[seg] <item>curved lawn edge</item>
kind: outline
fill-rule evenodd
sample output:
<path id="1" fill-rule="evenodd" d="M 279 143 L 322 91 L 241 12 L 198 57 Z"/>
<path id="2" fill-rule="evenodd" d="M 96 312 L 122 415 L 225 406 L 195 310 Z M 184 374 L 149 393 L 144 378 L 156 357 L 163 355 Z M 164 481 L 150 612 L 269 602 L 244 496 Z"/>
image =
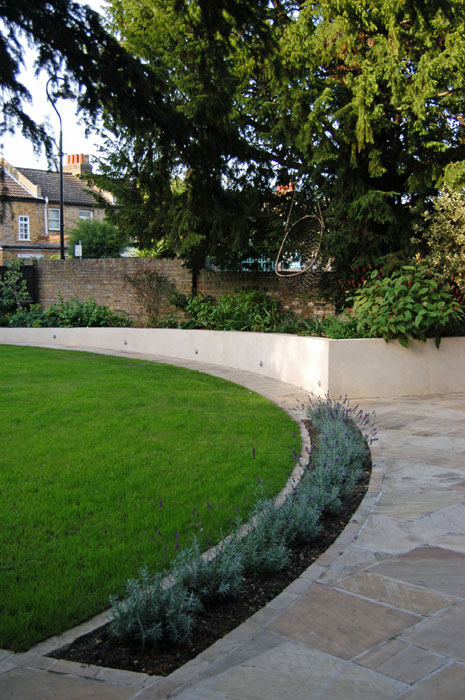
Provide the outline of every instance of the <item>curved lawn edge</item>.
<path id="1" fill-rule="evenodd" d="M 431 338 L 426 343 L 411 340 L 407 349 L 395 341 L 386 342 L 382 339 L 334 339 L 290 335 L 227 331 L 163 329 L 113 328 L 0 328 L 0 343 L 15 345 L 30 345 L 157 355 L 188 361 L 197 361 L 246 371 L 301 387 L 305 391 L 320 396 L 347 396 L 354 398 L 400 397 L 463 392 L 465 388 L 465 337 L 442 338 L 439 350 Z"/>
<path id="2" fill-rule="evenodd" d="M 352 517 L 350 522 L 337 539 L 299 578 L 309 581 L 317 580 L 340 555 L 345 547 L 358 536 L 379 497 L 384 471 L 384 464 L 378 465 L 373 464 L 368 490 L 357 510 Z M 309 442 L 308 432 L 301 420 L 305 417 L 302 391 L 292 386 L 277 386 L 277 390 L 288 389 L 284 392 L 278 391 L 282 398 L 271 398 L 260 377 L 249 373 L 229 371 L 218 373 L 218 368 L 199 362 L 191 362 L 174 361 L 174 365 L 185 367 L 217 376 L 243 385 L 270 399 L 295 419 L 299 420 L 299 429 L 305 440 L 302 444 L 301 460 L 306 458 Z M 107 624 L 109 608 L 64 633 L 45 640 L 31 648 L 30 652 L 44 656 L 60 647 L 71 643 L 79 637 Z M 301 473 L 301 466 L 297 463 L 292 474 L 277 499 L 281 499 L 293 488 Z M 170 364 L 169 359 L 165 357 L 147 356 L 142 357 L 139 353 L 123 353 L 127 356 Z M 212 647 L 198 656 L 199 664 L 207 651 L 211 654 Z M 372 459 L 376 456 L 376 450 L 370 447 Z M 274 609 L 274 600 L 266 606 L 266 608 Z M 189 663 L 189 668 L 196 665 L 197 659 Z M 104 354 L 120 354 L 103 350 Z M 234 635 L 234 631 L 228 634 L 224 639 Z M 293 390 L 292 397 L 288 391 Z"/>
<path id="3" fill-rule="evenodd" d="M 273 469 L 273 473 L 279 476 L 278 480 L 275 479 L 273 486 L 274 490 L 269 492 L 276 494 L 286 481 L 290 470 L 294 467 L 294 475 L 296 472 L 295 465 L 288 448 L 286 448 L 286 445 L 294 445 L 298 449 L 299 442 L 297 440 L 289 442 L 286 442 L 287 439 L 291 440 L 291 434 L 292 432 L 295 439 L 295 433 L 298 433 L 297 428 L 295 423 L 295 419 L 292 415 L 288 417 L 284 418 L 282 413 L 276 405 L 276 401 L 274 404 L 267 399 L 264 400 L 265 397 L 259 396 L 259 392 L 255 392 L 245 391 L 237 386 L 234 389 L 234 385 L 224 380 L 228 378 L 222 377 L 208 378 L 204 375 L 205 379 L 201 379 L 202 374 L 194 373 L 188 367 L 186 372 L 180 368 L 172 368 L 166 367 L 163 371 L 163 375 L 168 374 L 168 377 L 175 377 L 178 376 L 178 371 L 181 376 L 185 374 L 188 378 L 190 376 L 194 378 L 188 381 L 188 386 L 189 388 L 193 383 L 194 387 L 198 385 L 201 386 L 214 387 L 218 384 L 220 391 L 219 393 L 220 397 L 224 395 L 233 397 L 237 395 L 245 397 L 239 401 L 245 401 L 244 407 L 248 407 L 249 413 L 246 413 L 246 423 L 248 423 L 247 429 L 243 434 L 249 436 L 249 441 L 243 444 L 247 446 L 250 441 L 250 431 L 254 432 L 256 430 L 255 425 L 255 417 L 261 414 L 259 408 L 263 406 L 264 416 L 270 415 L 275 417 L 276 426 L 283 424 L 284 426 L 284 431 L 279 432 L 280 437 L 278 443 L 273 438 L 277 438 L 274 428 L 271 432 L 265 428 L 265 422 L 263 428 L 260 432 L 262 436 L 261 439 L 262 443 L 265 435 L 266 445 L 262 445 L 262 451 L 260 451 L 260 445 L 254 442 L 250 443 L 257 447 L 258 451 L 256 461 L 255 458 L 255 446 L 254 449 L 254 460 L 252 463 L 252 449 L 250 446 L 250 462 L 252 466 L 252 472 L 248 471 L 246 468 L 249 464 L 244 463 L 244 470 L 247 474 L 251 473 L 251 479 L 249 480 L 251 484 L 251 488 L 254 493 L 250 494 L 254 499 L 256 496 L 254 483 L 256 487 L 254 476 L 258 473 L 258 475 L 265 479 L 265 486 L 268 482 L 268 479 L 262 475 L 269 473 L 271 474 L 270 465 L 274 464 L 277 465 Z M 87 610 L 84 610 L 84 615 L 75 615 L 67 616 L 67 619 L 64 619 L 64 624 L 60 627 L 56 625 L 49 627 L 49 634 L 54 632 L 58 634 L 62 630 L 66 629 L 70 623 L 72 624 L 76 621 L 85 619 L 91 614 L 100 610 L 108 604 L 108 594 L 107 597 L 101 595 L 99 602 L 98 600 L 99 605 L 94 605 L 93 609 L 89 605 Z M 20 361 L 15 363 L 14 359 L 19 354 L 21 358 L 24 354 L 18 347 L 16 353 L 14 347 L 10 347 L 5 355 L 5 357 L 11 358 L 10 369 L 6 376 L 10 377 L 13 380 L 13 375 L 17 370 L 12 368 L 21 367 L 22 365 Z M 63 358 L 59 364 L 63 365 L 62 372 L 65 376 L 69 376 L 70 368 L 75 366 L 74 361 L 70 364 L 69 360 L 65 362 L 67 356 L 71 361 L 70 353 L 61 352 L 59 357 Z M 13 640 L 11 646 L 16 649 L 21 648 L 25 649 L 29 645 L 36 642 L 40 639 L 44 637 L 43 633 L 41 636 L 36 635 L 34 640 L 31 635 L 25 635 L 24 639 L 27 642 L 22 647 L 18 646 L 14 646 L 16 642 L 16 637 L 10 635 L 10 638 Z M 210 408 L 209 415 L 223 415 L 225 410 L 231 410 L 231 405 L 233 402 L 222 401 L 222 405 L 213 411 Z M 141 358 L 134 358 L 135 362 L 132 362 L 132 357 L 130 360 L 127 356 L 123 358 L 117 358 L 109 364 L 111 368 L 114 365 L 118 365 L 122 362 L 124 366 L 128 365 L 128 359 L 130 363 L 137 367 L 136 362 Z M 150 376 L 159 377 L 159 371 L 151 371 L 150 366 L 146 361 L 142 363 L 147 368 L 142 376 Z M 55 362 L 53 353 L 49 350 L 45 351 L 38 351 L 41 357 L 46 351 L 49 364 L 45 366 L 54 366 Z M 133 569 L 133 573 L 128 573 L 124 570 L 120 577 L 121 586 L 124 586 L 124 583 L 127 578 L 132 576 L 136 573 L 136 569 Z M 91 361 L 91 365 L 98 367 L 102 366 L 103 368 L 104 357 L 102 357 L 97 361 L 98 355 L 94 355 L 95 359 Z M 215 500 L 212 500 L 214 489 L 205 495 L 210 496 L 209 500 L 212 505 L 213 503 L 213 511 L 207 501 L 207 507 L 210 508 L 210 513 L 215 513 Z M 223 456 L 223 451 L 220 449 L 220 458 L 223 463 L 228 464 L 230 460 Z M 13 469 L 16 460 L 13 453 L 9 462 Z M 162 542 L 160 546 L 162 546 L 164 541 L 166 541 L 167 534 L 164 530 L 163 525 L 159 525 L 165 538 Z M 142 564 L 145 560 L 150 566 L 154 566 L 153 561 L 153 555 L 151 565 L 149 558 L 150 557 L 142 558 Z M 109 590 L 109 593 L 114 592 L 118 593 L 122 592 L 113 585 Z M 45 368 L 43 374 L 47 383 L 50 379 L 49 374 Z M 212 465 L 212 474 L 218 473 L 222 473 L 221 469 L 219 470 Z M 212 396 L 207 396 L 207 403 L 212 401 L 213 397 L 213 393 L 216 397 L 216 392 L 213 392 Z M 23 348 L 24 351 L 28 350 L 28 357 L 33 355 L 33 351 L 31 349 Z M 241 460 L 245 449 L 241 446 L 239 450 Z M 263 462 L 263 455 L 267 455 L 266 459 L 267 463 L 261 465 L 260 458 Z M 78 363 L 79 368 L 80 366 L 87 367 L 87 359 L 85 363 L 82 362 Z M 232 506 L 236 505 L 236 502 L 240 502 L 240 498 L 232 501 Z M 228 528 L 226 521 L 222 522 L 222 528 Z M 233 443 L 230 446 L 232 452 L 236 453 Z M 226 445 L 230 444 L 230 440 L 226 434 Z M 207 529 L 207 533 L 214 542 L 215 540 Z M 119 566 L 113 567 L 114 571 L 118 573 Z M 202 504 L 194 501 L 196 506 L 199 508 Z M 22 608 L 18 605 L 15 609 L 19 612 Z M 239 468 L 235 469 L 237 476 L 241 470 L 240 470 Z M 237 420 L 231 422 L 232 426 L 237 424 Z M 205 438 L 198 444 L 203 445 L 205 441 Z M 8 639 L 5 639 L 6 645 L 9 648 Z M 160 519 L 155 513 L 155 521 Z M 16 600 L 12 593 L 11 599 L 12 601 Z M 148 534 L 149 536 L 151 532 L 156 532 L 152 528 Z M 163 497 L 164 504 L 169 502 Z M 225 426 L 229 425 L 229 421 L 225 421 Z M 203 464 L 203 460 L 199 459 L 199 464 Z M 233 493 L 230 489 L 225 494 Z M 44 627 L 44 632 L 47 633 L 47 627 Z M 236 415 L 242 415 L 239 410 Z M 216 382 L 217 378 L 221 380 L 221 382 Z M 252 436 L 252 440 L 259 436 Z M 82 595 L 83 599 L 86 600 L 86 596 Z M 216 459 L 219 455 L 215 452 Z M 231 461 L 231 464 L 236 464 L 236 462 Z M 226 497 L 231 500 L 231 495 Z M 283 438 L 284 433 L 288 436 Z M 204 463 L 209 465 L 208 460 Z M 207 482 L 208 484 L 208 475 L 206 475 Z M 109 581 L 114 582 L 111 577 Z M 155 367 L 152 362 L 151 364 L 153 368 Z M 176 381 L 172 378 L 171 380 L 171 382 Z M 294 419 L 293 423 L 289 418 Z M 175 543 L 167 542 L 170 545 Z M 107 589 L 101 588 L 104 592 Z M 5 366 L 5 370 L 7 370 L 8 366 Z M 224 385 L 225 389 L 220 389 Z M 215 521 L 215 517 L 213 515 L 213 521 Z M 30 522 L 35 522 L 32 518 Z M 174 538 L 174 528 L 173 530 L 173 540 Z M 179 533 L 182 535 L 181 528 Z M 182 540 L 182 536 L 179 541 L 180 543 Z M 140 371 L 135 373 L 139 375 Z M 242 439 L 239 444 L 242 445 Z M 158 495 L 156 502 L 158 504 Z M 202 521 L 202 512 L 200 518 Z M 158 537 L 155 536 L 158 543 Z M 128 556 L 131 554 L 128 550 Z M 35 600 L 41 600 L 40 597 Z M 50 376 L 54 373 L 51 371 Z M 252 409 L 252 413 L 250 413 L 250 409 Z M 195 420 L 193 424 L 197 424 Z M 233 442 L 235 442 L 235 438 L 233 438 Z M 224 492 L 223 494 L 223 502 L 224 500 Z M 203 511 L 201 507 L 199 511 Z M 215 536 L 219 536 L 217 532 Z M 136 547 L 134 551 L 138 551 Z M 8 578 L 8 586 L 10 584 Z M 35 606 L 37 609 L 37 601 Z M 160 366 L 160 371 L 163 369 Z M 254 471 L 259 468 L 259 471 Z M 18 639 L 22 639 L 18 636 L 17 634 Z M 238 463 L 240 467 L 241 462 Z M 70 609 L 73 611 L 74 607 Z M 13 381 L 12 380 L 12 388 L 13 386 Z M 273 479 L 269 482 L 272 483 Z M 81 352 L 81 358 L 83 359 Z M 65 371 L 64 368 L 68 368 Z M 194 398 L 196 395 L 194 392 Z M 236 498 L 234 495 L 232 498 Z M 254 501 L 251 502 L 253 505 Z M 158 506 L 157 507 L 157 513 L 158 511 Z M 229 383 L 229 388 L 227 388 Z M 249 454 L 247 450 L 247 455 Z M 18 498 L 20 497 L 18 493 Z M 176 537 L 178 536 L 176 532 Z M 28 557 L 23 557 L 24 559 Z M 281 464 L 282 470 L 280 467 Z M 241 480 L 240 475 L 239 478 Z M 54 566 L 53 561 L 52 564 Z"/>

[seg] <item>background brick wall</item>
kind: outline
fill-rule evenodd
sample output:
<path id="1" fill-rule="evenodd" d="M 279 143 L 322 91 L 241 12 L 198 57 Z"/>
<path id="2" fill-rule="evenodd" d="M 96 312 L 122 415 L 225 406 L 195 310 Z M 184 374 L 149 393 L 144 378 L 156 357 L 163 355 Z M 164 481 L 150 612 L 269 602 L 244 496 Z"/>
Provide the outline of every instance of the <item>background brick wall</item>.
<path id="1" fill-rule="evenodd" d="M 66 299 L 75 296 L 84 301 L 92 296 L 99 304 L 105 304 L 115 311 L 127 313 L 138 325 L 147 325 L 150 312 L 143 305 L 130 279 L 143 281 L 149 277 L 156 291 L 152 296 L 151 315 L 162 318 L 176 311 L 167 298 L 173 288 L 187 295 L 191 292 L 192 280 L 191 275 L 178 260 L 139 258 L 120 258 L 116 259 L 54 260 L 40 259 L 35 262 L 38 275 L 38 294 L 41 308 L 46 308 L 56 301 L 59 293 Z M 217 297 L 240 288 L 263 288 L 281 300 L 283 307 L 303 316 L 320 316 L 335 310 L 332 305 L 319 299 L 314 292 L 297 293 L 289 281 L 278 277 L 272 273 L 240 272 L 216 272 L 203 270 L 198 278 L 198 293 Z"/>

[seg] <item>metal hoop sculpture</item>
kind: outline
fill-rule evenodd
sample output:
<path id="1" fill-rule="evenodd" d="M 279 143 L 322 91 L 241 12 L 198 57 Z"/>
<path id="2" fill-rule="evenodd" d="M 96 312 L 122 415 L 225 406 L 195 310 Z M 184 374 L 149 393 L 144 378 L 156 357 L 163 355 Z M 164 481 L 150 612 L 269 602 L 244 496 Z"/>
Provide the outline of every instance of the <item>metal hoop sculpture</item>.
<path id="1" fill-rule="evenodd" d="M 317 283 L 323 270 L 323 260 L 321 252 L 321 243 L 325 230 L 325 225 L 319 202 L 318 207 L 319 215 L 305 215 L 289 225 L 295 198 L 295 189 L 286 223 L 284 236 L 276 258 L 274 268 L 277 276 L 290 279 L 298 278 L 299 286 L 306 288 L 313 286 Z M 293 269 L 284 267 L 298 261 L 300 262 L 300 269 Z"/>

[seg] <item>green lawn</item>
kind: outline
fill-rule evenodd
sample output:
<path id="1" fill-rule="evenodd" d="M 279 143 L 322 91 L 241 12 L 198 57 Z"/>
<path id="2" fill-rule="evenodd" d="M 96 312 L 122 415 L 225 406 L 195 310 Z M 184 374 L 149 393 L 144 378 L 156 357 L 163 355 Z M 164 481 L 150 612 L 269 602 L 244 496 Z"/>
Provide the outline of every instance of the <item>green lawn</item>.
<path id="1" fill-rule="evenodd" d="M 167 565 L 177 551 L 194 533 L 204 540 L 218 538 L 219 528 L 227 529 L 239 511 L 245 517 L 256 495 L 258 477 L 270 493 L 280 491 L 293 465 L 290 447 L 298 451 L 301 445 L 295 423 L 277 407 L 253 392 L 225 381 L 187 370 L 148 362 L 85 353 L 0 345 L 0 648 L 26 649 L 43 638 L 63 631 L 108 606 L 109 595 L 124 593 L 126 579 L 138 575 L 141 566 L 160 567 Z"/>

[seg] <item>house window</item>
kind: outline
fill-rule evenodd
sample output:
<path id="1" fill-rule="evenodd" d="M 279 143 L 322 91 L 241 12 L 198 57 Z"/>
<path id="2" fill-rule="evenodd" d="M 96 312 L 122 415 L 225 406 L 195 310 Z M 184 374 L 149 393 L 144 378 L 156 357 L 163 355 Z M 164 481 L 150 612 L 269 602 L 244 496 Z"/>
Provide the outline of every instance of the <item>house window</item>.
<path id="1" fill-rule="evenodd" d="M 28 241 L 30 240 L 29 216 L 23 215 L 18 216 L 18 239 Z"/>
<path id="2" fill-rule="evenodd" d="M 56 231 L 60 230 L 60 209 L 49 209 L 48 211 L 49 217 L 49 221 L 48 226 L 49 230 Z"/>
<path id="3" fill-rule="evenodd" d="M 79 210 L 79 219 L 88 220 L 92 220 L 93 216 L 93 214 L 92 210 Z"/>

